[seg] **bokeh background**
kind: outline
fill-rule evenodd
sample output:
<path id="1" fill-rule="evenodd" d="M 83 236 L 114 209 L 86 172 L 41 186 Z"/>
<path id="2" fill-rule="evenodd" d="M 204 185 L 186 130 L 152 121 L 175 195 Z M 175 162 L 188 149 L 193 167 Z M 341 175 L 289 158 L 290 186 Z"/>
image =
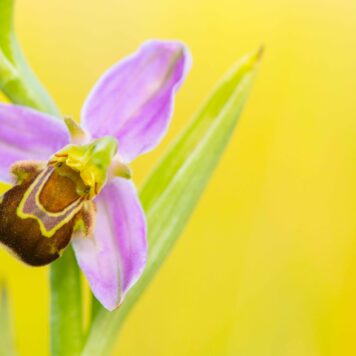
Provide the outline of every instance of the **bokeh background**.
<path id="1" fill-rule="evenodd" d="M 188 43 L 194 58 L 194 66 L 188 80 L 178 95 L 173 123 L 167 137 L 156 151 L 141 158 L 134 164 L 135 180 L 140 183 L 177 133 L 184 127 L 219 77 L 242 55 L 263 43 L 267 49 L 253 93 L 231 142 L 214 176 L 189 225 L 156 279 L 130 316 L 118 342 L 114 355 L 127 356 L 205 355 L 281 356 L 356 355 L 356 349 L 356 98 L 356 2 L 352 0 L 179 0 L 126 1 L 122 0 L 18 0 L 16 22 L 18 37 L 30 62 L 65 114 L 78 118 L 81 104 L 94 82 L 106 68 L 150 38 L 178 38 Z M 47 315 L 49 298 L 47 269 L 26 268 L 1 249 L 0 254 L 0 274 L 9 284 L 18 335 L 17 344 L 22 355 L 47 355 L 48 337 Z"/>

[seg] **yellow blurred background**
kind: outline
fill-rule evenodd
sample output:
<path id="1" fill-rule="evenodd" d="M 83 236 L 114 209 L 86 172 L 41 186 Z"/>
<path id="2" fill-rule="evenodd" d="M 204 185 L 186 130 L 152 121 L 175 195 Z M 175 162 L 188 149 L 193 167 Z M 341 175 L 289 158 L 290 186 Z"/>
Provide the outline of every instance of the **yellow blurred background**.
<path id="1" fill-rule="evenodd" d="M 352 0 L 219 0 L 152 0 L 148 1 L 102 0 L 17 0 L 16 23 L 18 36 L 29 61 L 64 113 L 78 117 L 82 102 L 99 75 L 109 66 L 138 47 L 141 42 L 150 38 L 179 38 L 187 43 L 193 55 L 194 65 L 190 76 L 178 95 L 174 119 L 168 136 L 156 151 L 141 158 L 134 164 L 136 182 L 141 182 L 176 134 L 184 127 L 219 77 L 243 54 L 265 44 L 267 51 L 253 92 L 236 132 L 191 222 L 158 276 L 130 316 L 118 342 L 114 355 L 127 356 L 236 356 L 341 356 L 356 355 L 356 49 L 356 2 Z M 47 355 L 48 343 L 47 311 L 49 298 L 47 269 L 26 268 L 1 249 L 0 254 L 0 275 L 8 281 L 15 314 L 18 347 L 22 355 Z"/>

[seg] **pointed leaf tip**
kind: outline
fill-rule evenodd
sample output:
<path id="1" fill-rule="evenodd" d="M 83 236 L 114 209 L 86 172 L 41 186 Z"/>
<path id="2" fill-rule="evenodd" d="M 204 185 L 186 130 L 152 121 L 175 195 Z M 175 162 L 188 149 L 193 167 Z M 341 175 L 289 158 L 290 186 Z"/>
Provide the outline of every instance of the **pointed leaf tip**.
<path id="1" fill-rule="evenodd" d="M 257 67 L 260 63 L 264 55 L 265 51 L 265 47 L 263 44 L 256 50 L 258 51 L 253 52 L 249 55 L 246 57 L 249 58 L 248 62 L 250 63 L 252 68 L 253 68 Z"/>
<path id="2" fill-rule="evenodd" d="M 265 50 L 265 49 L 264 45 L 261 45 L 257 50 L 249 53 L 242 57 L 232 68 L 232 70 L 228 71 L 227 76 L 226 76 L 222 78 L 226 78 L 238 72 L 247 74 L 248 72 L 252 72 L 258 69 L 260 63 L 264 54 Z"/>
<path id="3" fill-rule="evenodd" d="M 256 56 L 259 61 L 261 60 L 265 52 L 265 47 L 262 43 L 262 46 L 261 44 L 257 52 L 257 56 Z"/>

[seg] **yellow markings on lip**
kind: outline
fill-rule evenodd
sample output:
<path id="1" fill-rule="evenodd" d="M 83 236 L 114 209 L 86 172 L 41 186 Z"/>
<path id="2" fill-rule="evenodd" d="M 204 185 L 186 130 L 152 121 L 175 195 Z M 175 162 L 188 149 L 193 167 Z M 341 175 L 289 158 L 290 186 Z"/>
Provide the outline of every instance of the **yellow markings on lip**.
<path id="1" fill-rule="evenodd" d="M 16 210 L 16 215 L 22 219 L 35 219 L 38 223 L 41 234 L 45 237 L 52 237 L 58 230 L 71 221 L 81 210 L 85 201 L 92 199 L 100 193 L 108 178 L 108 173 L 112 174 L 111 163 L 117 152 L 118 146 L 117 140 L 109 135 L 83 145 L 70 144 L 54 154 L 51 158 L 46 168 L 34 179 L 25 192 Z M 113 171 L 116 175 L 128 178 L 129 168 L 121 162 L 113 166 L 120 168 Z"/>
<path id="2" fill-rule="evenodd" d="M 82 207 L 85 197 L 80 197 L 60 212 L 48 212 L 43 206 L 40 201 L 40 195 L 44 186 L 54 171 L 54 168 L 50 166 L 42 172 L 33 182 L 26 191 L 18 207 L 16 212 L 19 217 L 23 219 L 32 218 L 38 222 L 42 235 L 49 238 L 53 236 L 57 231 L 72 219 L 75 214 L 79 212 Z M 34 212 L 26 211 L 26 204 L 32 205 Z M 45 222 L 37 215 L 42 215 L 43 218 L 48 220 L 50 227 L 46 226 Z"/>
<path id="3" fill-rule="evenodd" d="M 81 179 L 85 186 L 89 187 L 89 197 L 92 199 L 98 194 L 106 183 L 108 177 L 108 173 L 113 159 L 117 152 L 118 148 L 118 142 L 114 137 L 108 136 L 103 136 L 105 137 L 98 138 L 87 144 L 81 145 L 70 144 L 66 146 L 61 150 L 54 154 L 51 159 L 50 164 L 62 163 L 73 170 L 79 173 Z"/>

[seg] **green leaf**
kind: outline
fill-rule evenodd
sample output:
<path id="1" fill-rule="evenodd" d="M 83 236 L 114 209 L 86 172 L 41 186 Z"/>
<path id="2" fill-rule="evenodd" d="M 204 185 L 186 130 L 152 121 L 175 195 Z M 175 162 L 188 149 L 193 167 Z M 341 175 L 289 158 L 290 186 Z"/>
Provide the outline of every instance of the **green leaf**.
<path id="1" fill-rule="evenodd" d="M 10 308 L 9 304 L 7 291 L 4 285 L 0 285 L 0 341 L 1 339 L 0 346 L 0 356 L 12 356 L 16 355 L 16 351 L 14 342 L 12 324 L 10 314 Z"/>
<path id="2" fill-rule="evenodd" d="M 145 290 L 162 263 L 171 250 L 193 211 L 227 144 L 247 99 L 261 53 L 259 52 L 242 59 L 217 87 L 210 98 L 195 117 L 190 125 L 179 137 L 145 183 L 141 192 L 141 199 L 147 215 L 149 238 L 149 252 L 148 261 L 144 274 L 128 294 L 124 303 L 116 312 L 110 313 L 101 308 L 96 315 L 82 355 L 108 355 L 117 337 L 118 332 L 129 312 Z"/>
<path id="3" fill-rule="evenodd" d="M 12 102 L 23 105 L 33 107 L 39 110 L 53 114 L 58 116 L 58 111 L 54 103 L 37 79 L 26 61 L 18 44 L 13 27 L 13 16 L 15 0 L 0 0 L 0 88 L 8 97 Z"/>
<path id="4" fill-rule="evenodd" d="M 52 265 L 50 269 L 51 289 L 51 350 L 53 355 L 77 355 L 84 339 L 82 333 L 83 326 L 82 319 L 82 308 L 80 274 L 76 260 L 72 251 L 68 248 L 61 259 Z M 14 0 L 0 0 L 0 88 L 13 103 L 31 107 L 38 110 L 57 116 L 59 112 L 51 98 L 39 82 L 24 58 L 15 36 L 13 24 Z"/>

